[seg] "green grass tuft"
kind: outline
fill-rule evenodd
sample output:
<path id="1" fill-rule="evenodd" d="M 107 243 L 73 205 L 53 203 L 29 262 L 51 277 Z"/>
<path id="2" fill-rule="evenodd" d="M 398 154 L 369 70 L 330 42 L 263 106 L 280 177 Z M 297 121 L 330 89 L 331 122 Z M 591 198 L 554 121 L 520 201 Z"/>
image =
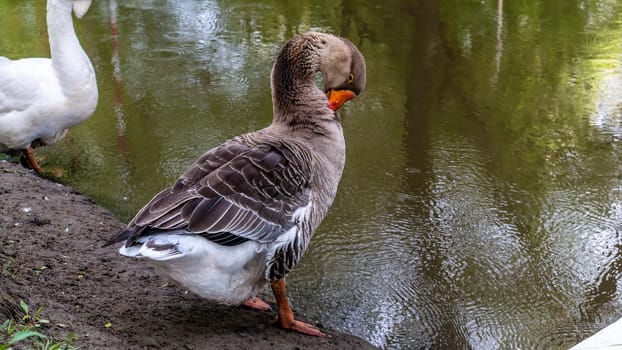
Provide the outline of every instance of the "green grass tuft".
<path id="1" fill-rule="evenodd" d="M 11 350 L 15 348 L 33 350 L 72 350 L 79 349 L 72 344 L 76 337 L 75 333 L 71 333 L 64 339 L 60 340 L 53 336 L 45 334 L 44 330 L 50 323 L 47 319 L 41 318 L 45 307 L 40 305 L 34 312 L 25 301 L 20 300 L 17 306 L 21 317 L 10 318 L 3 321 L 0 325 L 0 350 Z M 4 302 L 8 301 L 5 297 Z"/>

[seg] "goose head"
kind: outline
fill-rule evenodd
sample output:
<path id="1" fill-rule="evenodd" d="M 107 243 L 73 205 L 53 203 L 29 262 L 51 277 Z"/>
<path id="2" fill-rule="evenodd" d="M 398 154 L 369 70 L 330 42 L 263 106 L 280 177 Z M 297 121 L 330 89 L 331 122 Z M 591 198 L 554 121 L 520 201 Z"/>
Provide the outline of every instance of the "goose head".
<path id="1" fill-rule="evenodd" d="M 366 80 L 366 68 L 363 56 L 353 43 L 346 39 L 329 34 L 316 32 L 308 32 L 299 35 L 292 39 L 283 46 L 278 55 L 272 70 L 271 78 L 274 113 L 274 119 L 290 123 L 300 119 L 317 118 L 333 118 L 335 112 L 346 102 L 360 94 L 364 88 Z M 316 85 L 316 77 L 319 72 L 323 82 L 323 87 Z"/>
<path id="2" fill-rule="evenodd" d="M 329 101 L 328 106 L 331 110 L 335 111 L 340 108 L 343 104 L 359 95 L 364 88 L 366 80 L 366 70 L 365 61 L 362 54 L 354 44 L 347 39 L 333 36 L 327 36 L 327 49 L 320 67 L 325 85 L 324 89 Z"/>
<path id="3" fill-rule="evenodd" d="M 72 3 L 73 12 L 78 19 L 81 19 L 86 13 L 90 7 L 92 0 L 73 0 Z"/>

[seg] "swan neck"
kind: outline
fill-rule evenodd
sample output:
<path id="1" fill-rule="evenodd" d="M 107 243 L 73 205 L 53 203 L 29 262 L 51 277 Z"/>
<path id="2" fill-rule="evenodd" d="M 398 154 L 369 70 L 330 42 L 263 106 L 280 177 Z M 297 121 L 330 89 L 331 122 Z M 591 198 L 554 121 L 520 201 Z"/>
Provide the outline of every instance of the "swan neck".
<path id="1" fill-rule="evenodd" d="M 87 87 L 96 85 L 94 70 L 92 65 L 86 53 L 82 48 L 74 30 L 72 14 L 72 0 L 48 0 L 46 17 L 52 64 L 54 70 L 61 88 L 66 97 L 76 100 L 80 100 L 86 97 L 93 100 L 94 96 L 90 96 L 92 90 Z"/>
<path id="2" fill-rule="evenodd" d="M 46 18 L 52 61 L 57 61 L 65 56 L 73 55 L 77 52 L 82 52 L 80 45 L 73 26 L 72 13 L 72 6 L 71 1 L 59 0 L 48 0 Z"/>

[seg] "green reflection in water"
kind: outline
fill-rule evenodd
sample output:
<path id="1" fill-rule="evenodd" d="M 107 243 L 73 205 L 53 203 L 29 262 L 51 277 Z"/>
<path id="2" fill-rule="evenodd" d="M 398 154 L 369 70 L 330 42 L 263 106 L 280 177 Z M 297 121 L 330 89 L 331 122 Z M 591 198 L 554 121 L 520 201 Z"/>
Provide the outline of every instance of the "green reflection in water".
<path id="1" fill-rule="evenodd" d="M 380 5 L 361 1 L 235 2 L 155 1 L 97 1 L 84 20 L 76 22 L 77 32 L 97 71 L 101 94 L 98 109 L 90 120 L 72 130 L 72 140 L 39 151 L 47 166 L 64 168 L 65 180 L 127 221 L 154 193 L 171 183 L 200 153 L 230 137 L 269 124 L 271 113 L 269 72 L 279 46 L 296 33 L 312 29 L 341 34 L 353 40 L 367 57 L 368 90 L 342 111 L 349 155 L 338 198 L 302 262 L 289 277 L 293 305 L 314 320 L 358 335 L 386 348 L 567 348 L 622 314 L 622 301 L 618 289 L 622 266 L 619 232 L 622 228 L 621 122 L 622 112 L 622 5 L 615 1 L 388 1 Z M 44 3 L 12 0 L 0 3 L 0 53 L 11 58 L 48 55 Z"/>

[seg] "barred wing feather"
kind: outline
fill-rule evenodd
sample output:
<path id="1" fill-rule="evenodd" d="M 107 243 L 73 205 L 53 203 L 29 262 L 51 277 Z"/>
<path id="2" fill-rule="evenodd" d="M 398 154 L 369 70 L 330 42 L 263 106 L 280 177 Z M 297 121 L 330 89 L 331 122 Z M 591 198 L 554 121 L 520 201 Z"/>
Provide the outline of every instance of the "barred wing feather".
<path id="1" fill-rule="evenodd" d="M 167 230 L 185 230 L 192 234 L 199 234 L 220 244 L 233 245 L 249 240 L 272 242 L 294 225 L 292 218 L 297 209 L 309 203 L 310 165 L 311 159 L 306 148 L 296 144 L 289 145 L 264 143 L 248 146 L 236 140 L 232 140 L 208 152 L 198 159 L 177 181 L 173 186 L 157 194 L 136 216 L 130 224 L 128 229 L 113 238 L 109 244 L 128 239 L 127 246 L 140 236 Z M 137 231 L 132 226 L 146 227 Z"/>

